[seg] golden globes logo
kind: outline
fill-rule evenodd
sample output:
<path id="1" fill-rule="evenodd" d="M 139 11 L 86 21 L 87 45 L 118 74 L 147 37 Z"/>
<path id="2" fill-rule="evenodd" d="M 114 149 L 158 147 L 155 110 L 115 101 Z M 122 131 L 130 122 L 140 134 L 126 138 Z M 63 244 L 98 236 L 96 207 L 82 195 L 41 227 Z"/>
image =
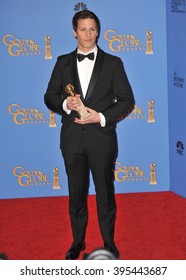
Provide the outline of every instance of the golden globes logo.
<path id="1" fill-rule="evenodd" d="M 47 186 L 52 184 L 52 182 L 48 180 L 48 175 L 41 171 L 37 170 L 31 171 L 32 170 L 27 170 L 23 167 L 21 166 L 17 166 L 13 169 L 13 173 L 15 177 L 16 175 L 18 182 L 18 184 L 23 187 L 36 186 Z M 54 168 L 53 171 L 53 189 L 60 189 L 59 180 L 59 170 L 58 168 Z"/>
<path id="2" fill-rule="evenodd" d="M 115 176 L 115 180 L 119 182 L 132 181 L 148 181 L 149 179 L 145 174 L 145 171 L 143 170 L 138 166 L 121 166 L 123 165 L 119 162 L 116 162 L 116 167 L 114 172 Z M 152 185 L 157 184 L 156 175 L 156 165 L 155 163 L 151 163 L 150 165 L 150 184 Z"/>
<path id="3" fill-rule="evenodd" d="M 44 173 L 41 171 L 37 170 L 33 171 L 29 170 L 25 170 L 25 168 L 21 166 L 17 166 L 13 169 L 13 173 L 18 179 L 18 183 L 20 186 L 27 187 L 32 185 L 33 186 L 46 185 L 51 184 L 48 180 L 48 176 Z"/>
<path id="4" fill-rule="evenodd" d="M 32 55 L 44 55 L 45 53 L 45 59 L 52 59 L 51 50 L 50 36 L 49 35 L 45 36 L 45 52 L 41 50 L 40 49 L 40 45 L 33 40 L 31 39 L 26 39 L 14 38 L 16 37 L 12 34 L 8 34 L 3 37 L 3 42 L 8 48 L 8 53 L 12 56 L 20 56 L 27 55 L 25 56 Z"/>
<path id="5" fill-rule="evenodd" d="M 17 125 L 32 124 L 39 124 L 48 122 L 44 119 L 43 113 L 38 110 L 39 109 L 31 108 L 23 108 L 18 104 L 11 104 L 8 108 L 9 113 L 13 115 L 13 120 Z"/>
<path id="6" fill-rule="evenodd" d="M 144 171 L 139 168 L 141 167 L 137 166 L 122 166 L 120 162 L 116 162 L 116 168 L 114 172 L 115 176 L 115 180 L 119 182 L 132 181 L 145 181 L 149 179 L 146 176 Z"/>
<path id="7" fill-rule="evenodd" d="M 104 34 L 104 38 L 109 42 L 109 46 L 110 50 L 114 52 L 118 52 L 122 50 L 125 51 L 134 51 L 145 50 L 145 48 L 141 42 L 142 41 L 135 36 L 136 35 L 130 34 L 124 34 L 124 35 L 117 33 L 117 31 L 110 29 L 111 30 L 107 30 Z M 146 33 L 146 54 L 153 54 L 152 45 L 152 33 L 149 29 Z"/>
<path id="8" fill-rule="evenodd" d="M 136 104 L 134 107 L 134 109 L 128 117 L 128 119 L 147 119 L 148 123 L 154 123 L 155 121 L 155 115 L 154 117 L 155 113 L 154 104 L 155 103 L 154 100 L 149 100 L 148 103 L 148 116 L 147 116 L 143 113 L 143 109 L 141 108 Z"/>

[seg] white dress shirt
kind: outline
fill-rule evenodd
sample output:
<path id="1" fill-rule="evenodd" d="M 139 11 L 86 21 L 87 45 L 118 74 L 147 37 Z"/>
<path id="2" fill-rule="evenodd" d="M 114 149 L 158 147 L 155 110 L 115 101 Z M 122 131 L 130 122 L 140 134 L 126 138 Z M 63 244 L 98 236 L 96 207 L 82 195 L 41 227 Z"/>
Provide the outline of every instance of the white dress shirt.
<path id="1" fill-rule="evenodd" d="M 97 54 L 97 46 L 95 46 L 90 52 L 86 53 L 86 54 L 81 51 L 78 48 L 77 53 L 85 54 L 83 55 L 88 55 L 88 54 L 93 52 L 94 54 L 94 60 L 91 60 L 86 57 L 80 63 L 77 59 L 77 66 L 80 82 L 84 98 L 85 98 L 87 92 L 88 86 L 90 81 L 94 66 Z"/>

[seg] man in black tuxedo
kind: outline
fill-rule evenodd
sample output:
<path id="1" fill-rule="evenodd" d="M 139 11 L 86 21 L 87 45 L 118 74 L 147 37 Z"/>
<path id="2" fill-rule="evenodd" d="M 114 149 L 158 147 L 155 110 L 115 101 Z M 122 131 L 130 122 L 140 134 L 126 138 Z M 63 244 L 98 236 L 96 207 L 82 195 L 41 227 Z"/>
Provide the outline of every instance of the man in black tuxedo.
<path id="1" fill-rule="evenodd" d="M 85 239 L 88 216 L 87 205 L 87 198 L 89 187 L 89 182 L 90 170 L 95 186 L 98 218 L 101 235 L 104 243 L 104 247 L 113 253 L 119 259 L 119 251 L 116 246 L 114 240 L 114 228 L 116 213 L 116 205 L 114 193 L 114 163 L 116 159 L 118 149 L 117 144 L 116 127 L 116 123 L 127 116 L 133 109 L 135 104 L 133 93 L 123 66 L 121 59 L 115 56 L 106 53 L 98 47 L 97 42 L 100 31 L 100 22 L 97 16 L 93 12 L 86 10 L 75 13 L 73 20 L 73 32 L 78 44 L 77 49 L 70 53 L 59 56 L 52 73 L 44 98 L 46 106 L 54 112 L 62 115 L 62 123 L 60 145 L 65 164 L 66 172 L 68 177 L 69 199 L 69 211 L 74 242 L 66 254 L 66 259 L 77 259 L 81 251 L 85 249 Z M 89 116 L 83 119 L 79 117 L 78 112 L 82 101 L 89 113 Z M 66 91 L 66 86 L 70 84 L 74 87 L 75 96 L 71 97 Z"/>

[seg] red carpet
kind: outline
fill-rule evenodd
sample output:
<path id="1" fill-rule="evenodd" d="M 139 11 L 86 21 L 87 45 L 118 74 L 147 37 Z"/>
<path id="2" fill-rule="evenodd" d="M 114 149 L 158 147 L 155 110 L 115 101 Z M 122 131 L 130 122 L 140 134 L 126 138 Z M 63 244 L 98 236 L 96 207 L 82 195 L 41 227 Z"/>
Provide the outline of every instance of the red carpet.
<path id="1" fill-rule="evenodd" d="M 117 194 L 116 197 L 118 209 L 117 214 L 115 241 L 120 250 L 121 255 L 121 259 L 132 260 L 161 260 L 186 260 L 186 199 L 170 192 L 159 192 L 155 193 Z M 51 197 L 49 198 L 36 198 L 0 200 L 0 253 L 6 253 L 9 260 L 63 260 L 65 253 L 71 244 L 72 240 L 68 214 L 68 197 Z M 95 196 L 89 196 L 89 220 L 86 239 L 87 247 L 85 252 L 89 253 L 94 249 L 102 246 L 102 242 L 97 223 L 97 218 L 95 204 Z M 79 258 L 83 259 L 83 252 Z"/>

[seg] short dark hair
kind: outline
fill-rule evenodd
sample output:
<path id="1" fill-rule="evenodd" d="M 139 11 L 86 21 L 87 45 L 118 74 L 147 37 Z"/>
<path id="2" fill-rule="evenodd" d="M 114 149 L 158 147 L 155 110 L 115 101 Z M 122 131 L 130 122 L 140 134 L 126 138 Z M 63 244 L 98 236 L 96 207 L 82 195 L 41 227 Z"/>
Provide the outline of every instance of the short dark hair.
<path id="1" fill-rule="evenodd" d="M 80 11 L 76 13 L 75 14 L 72 20 L 72 22 L 73 28 L 75 32 L 77 31 L 78 21 L 80 19 L 82 19 L 91 18 L 95 20 L 98 34 L 98 38 L 99 36 L 101 27 L 100 26 L 100 21 L 98 17 L 91 11 L 87 10 L 83 10 L 81 11 Z"/>

